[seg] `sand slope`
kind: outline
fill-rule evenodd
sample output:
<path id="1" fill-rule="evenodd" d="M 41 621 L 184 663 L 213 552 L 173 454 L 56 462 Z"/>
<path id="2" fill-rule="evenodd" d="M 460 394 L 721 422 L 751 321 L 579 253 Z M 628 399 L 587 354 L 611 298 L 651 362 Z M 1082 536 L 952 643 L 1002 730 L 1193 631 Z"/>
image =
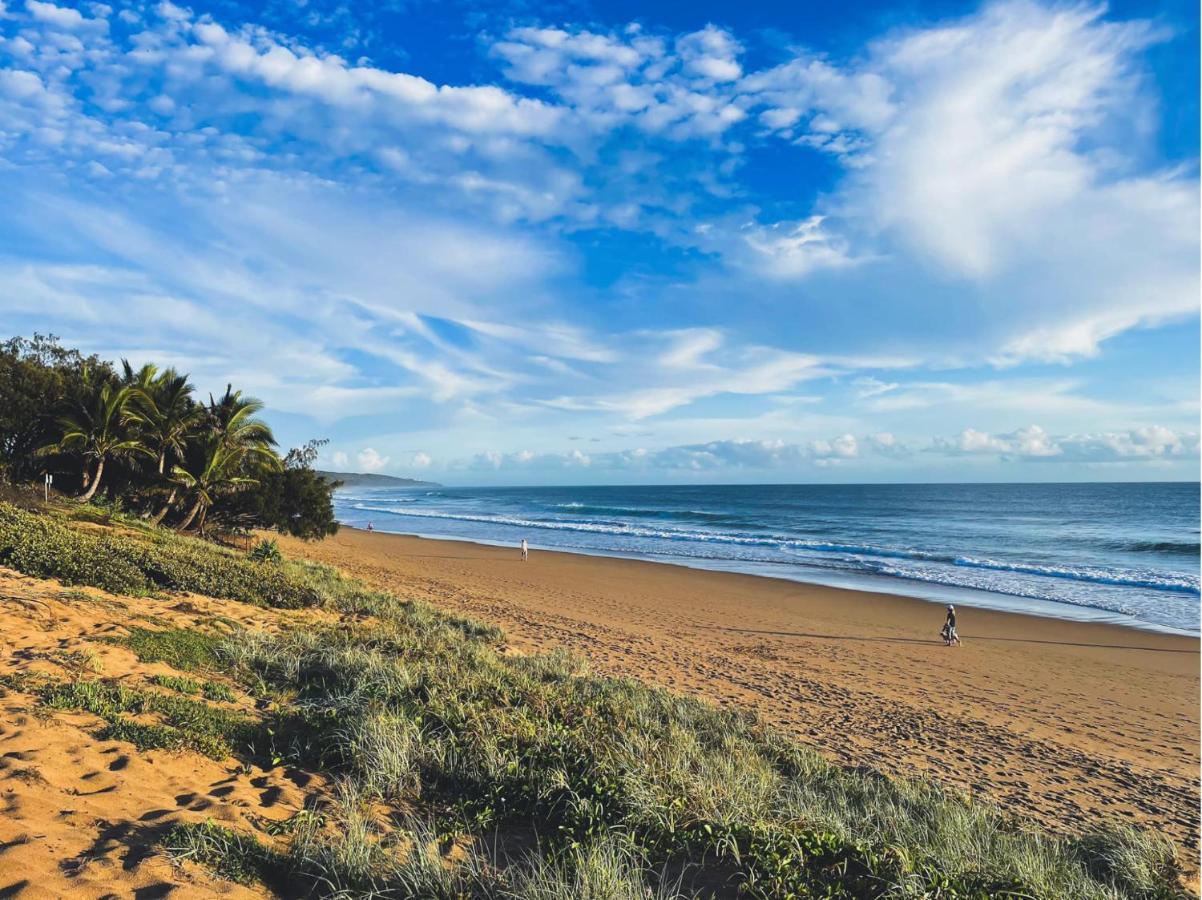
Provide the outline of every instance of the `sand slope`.
<path id="1" fill-rule="evenodd" d="M 647 563 L 537 551 L 525 565 L 513 550 L 345 530 L 319 545 L 287 540 L 285 552 L 329 562 L 382 587 L 503 626 L 517 646 L 528 649 L 567 647 L 586 656 L 602 672 L 636 677 L 723 703 L 748 705 L 842 764 L 874 766 L 892 774 L 924 774 L 993 798 L 1009 809 L 1058 829 L 1079 830 L 1101 818 L 1147 825 L 1171 835 L 1192 861 L 1198 853 L 1199 641 L 1103 625 L 1081 624 L 967 609 L 960 612 L 964 647 L 948 650 L 937 638 L 943 609 L 923 601 Z"/>
<path id="2" fill-rule="evenodd" d="M 253 832 L 268 842 L 264 824 L 292 816 L 323 783 L 308 773 L 283 768 L 243 770 L 234 758 L 219 763 L 194 753 L 161 751 L 139 752 L 129 744 L 95 739 L 90 733 L 101 723 L 93 714 L 41 710 L 31 696 L 11 689 L 0 698 L 0 897 L 40 898 L 89 897 L 184 898 L 265 896 L 263 892 L 212 878 L 197 866 L 174 867 L 154 848 L 157 837 L 178 821 L 213 821 Z M 275 628 L 278 622 L 318 617 L 320 613 L 285 613 L 193 596 L 161 600 L 115 597 L 93 589 L 64 589 L 56 583 L 29 579 L 0 567 L 0 675 L 24 672 L 45 673 L 59 677 L 115 678 L 132 687 L 145 687 L 149 675 L 174 673 L 163 663 L 143 664 L 128 650 L 92 639 L 124 633 L 127 625 L 195 627 L 222 615 L 248 627 Z M 254 713 L 245 697 L 232 705 Z"/>

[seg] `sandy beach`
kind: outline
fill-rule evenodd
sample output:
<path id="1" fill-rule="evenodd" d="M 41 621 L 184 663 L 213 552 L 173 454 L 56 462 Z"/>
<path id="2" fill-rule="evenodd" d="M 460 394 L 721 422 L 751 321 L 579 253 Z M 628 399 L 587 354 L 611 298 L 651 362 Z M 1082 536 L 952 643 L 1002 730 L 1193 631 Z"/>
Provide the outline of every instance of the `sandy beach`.
<path id="1" fill-rule="evenodd" d="M 1066 830 L 1080 830 L 1100 820 L 1143 823 L 1167 834 L 1194 860 L 1198 848 L 1199 748 L 1199 639 L 962 607 L 960 617 L 961 648 L 946 648 L 938 638 L 943 607 L 920 600 L 647 562 L 538 551 L 523 565 L 516 550 L 344 529 L 335 537 L 316 544 L 282 540 L 285 553 L 333 564 L 382 588 L 502 626 L 518 652 L 564 648 L 581 655 L 599 672 L 637 678 L 727 705 L 747 706 L 841 764 L 871 766 L 893 775 L 926 775 L 996 801 L 1015 813 Z"/>

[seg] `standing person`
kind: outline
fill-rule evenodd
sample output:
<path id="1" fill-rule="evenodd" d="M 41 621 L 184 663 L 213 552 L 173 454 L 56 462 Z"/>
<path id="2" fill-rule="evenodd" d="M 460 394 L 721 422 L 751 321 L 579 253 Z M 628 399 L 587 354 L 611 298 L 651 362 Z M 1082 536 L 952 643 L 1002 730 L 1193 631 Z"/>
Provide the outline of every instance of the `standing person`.
<path id="1" fill-rule="evenodd" d="M 944 640 L 947 645 L 959 645 L 960 643 L 956 630 L 956 613 L 954 605 L 949 604 L 947 607 L 947 615 L 943 631 Z"/>
<path id="2" fill-rule="evenodd" d="M 520 545 L 521 557 L 522 561 L 527 561 L 528 557 L 528 545 L 527 540 L 523 538 Z"/>
<path id="3" fill-rule="evenodd" d="M 373 532 L 373 525 L 371 521 L 370 520 L 367 524 L 366 529 L 369 533 Z"/>

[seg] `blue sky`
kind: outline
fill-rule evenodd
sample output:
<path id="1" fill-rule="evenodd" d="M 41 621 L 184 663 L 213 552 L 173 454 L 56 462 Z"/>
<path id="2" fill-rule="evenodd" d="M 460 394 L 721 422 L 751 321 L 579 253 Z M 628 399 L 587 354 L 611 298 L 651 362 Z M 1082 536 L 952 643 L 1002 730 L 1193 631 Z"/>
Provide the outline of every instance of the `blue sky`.
<path id="1" fill-rule="evenodd" d="M 6 333 L 53 332 L 87 352 L 180 366 L 203 392 L 233 383 L 264 399 L 284 444 L 329 437 L 325 465 L 471 483 L 1197 479 L 1199 448 L 1198 12 L 1196 4 L 894 3 L 830 4 L 452 1 L 67 4 L 0 0 L 0 308 Z"/>

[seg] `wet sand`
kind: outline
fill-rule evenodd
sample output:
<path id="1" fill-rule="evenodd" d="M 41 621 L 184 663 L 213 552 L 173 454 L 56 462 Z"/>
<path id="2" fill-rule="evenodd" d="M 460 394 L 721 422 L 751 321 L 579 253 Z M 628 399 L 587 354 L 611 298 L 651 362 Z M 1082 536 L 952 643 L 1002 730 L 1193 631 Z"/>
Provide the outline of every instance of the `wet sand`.
<path id="1" fill-rule="evenodd" d="M 724 704 L 749 707 L 842 765 L 870 765 L 892 775 L 925 775 L 993 799 L 1015 813 L 1063 830 L 1079 831 L 1104 820 L 1145 824 L 1169 835 L 1192 861 L 1197 858 L 1199 783 L 1199 639 L 958 606 L 962 647 L 946 648 L 938 638 L 944 608 L 916 599 L 645 562 L 533 550 L 526 564 L 510 549 L 344 529 L 335 537 L 315 544 L 283 540 L 285 553 L 328 562 L 394 593 L 500 625 L 518 651 L 566 648 L 587 658 L 598 672 L 637 678 Z"/>

